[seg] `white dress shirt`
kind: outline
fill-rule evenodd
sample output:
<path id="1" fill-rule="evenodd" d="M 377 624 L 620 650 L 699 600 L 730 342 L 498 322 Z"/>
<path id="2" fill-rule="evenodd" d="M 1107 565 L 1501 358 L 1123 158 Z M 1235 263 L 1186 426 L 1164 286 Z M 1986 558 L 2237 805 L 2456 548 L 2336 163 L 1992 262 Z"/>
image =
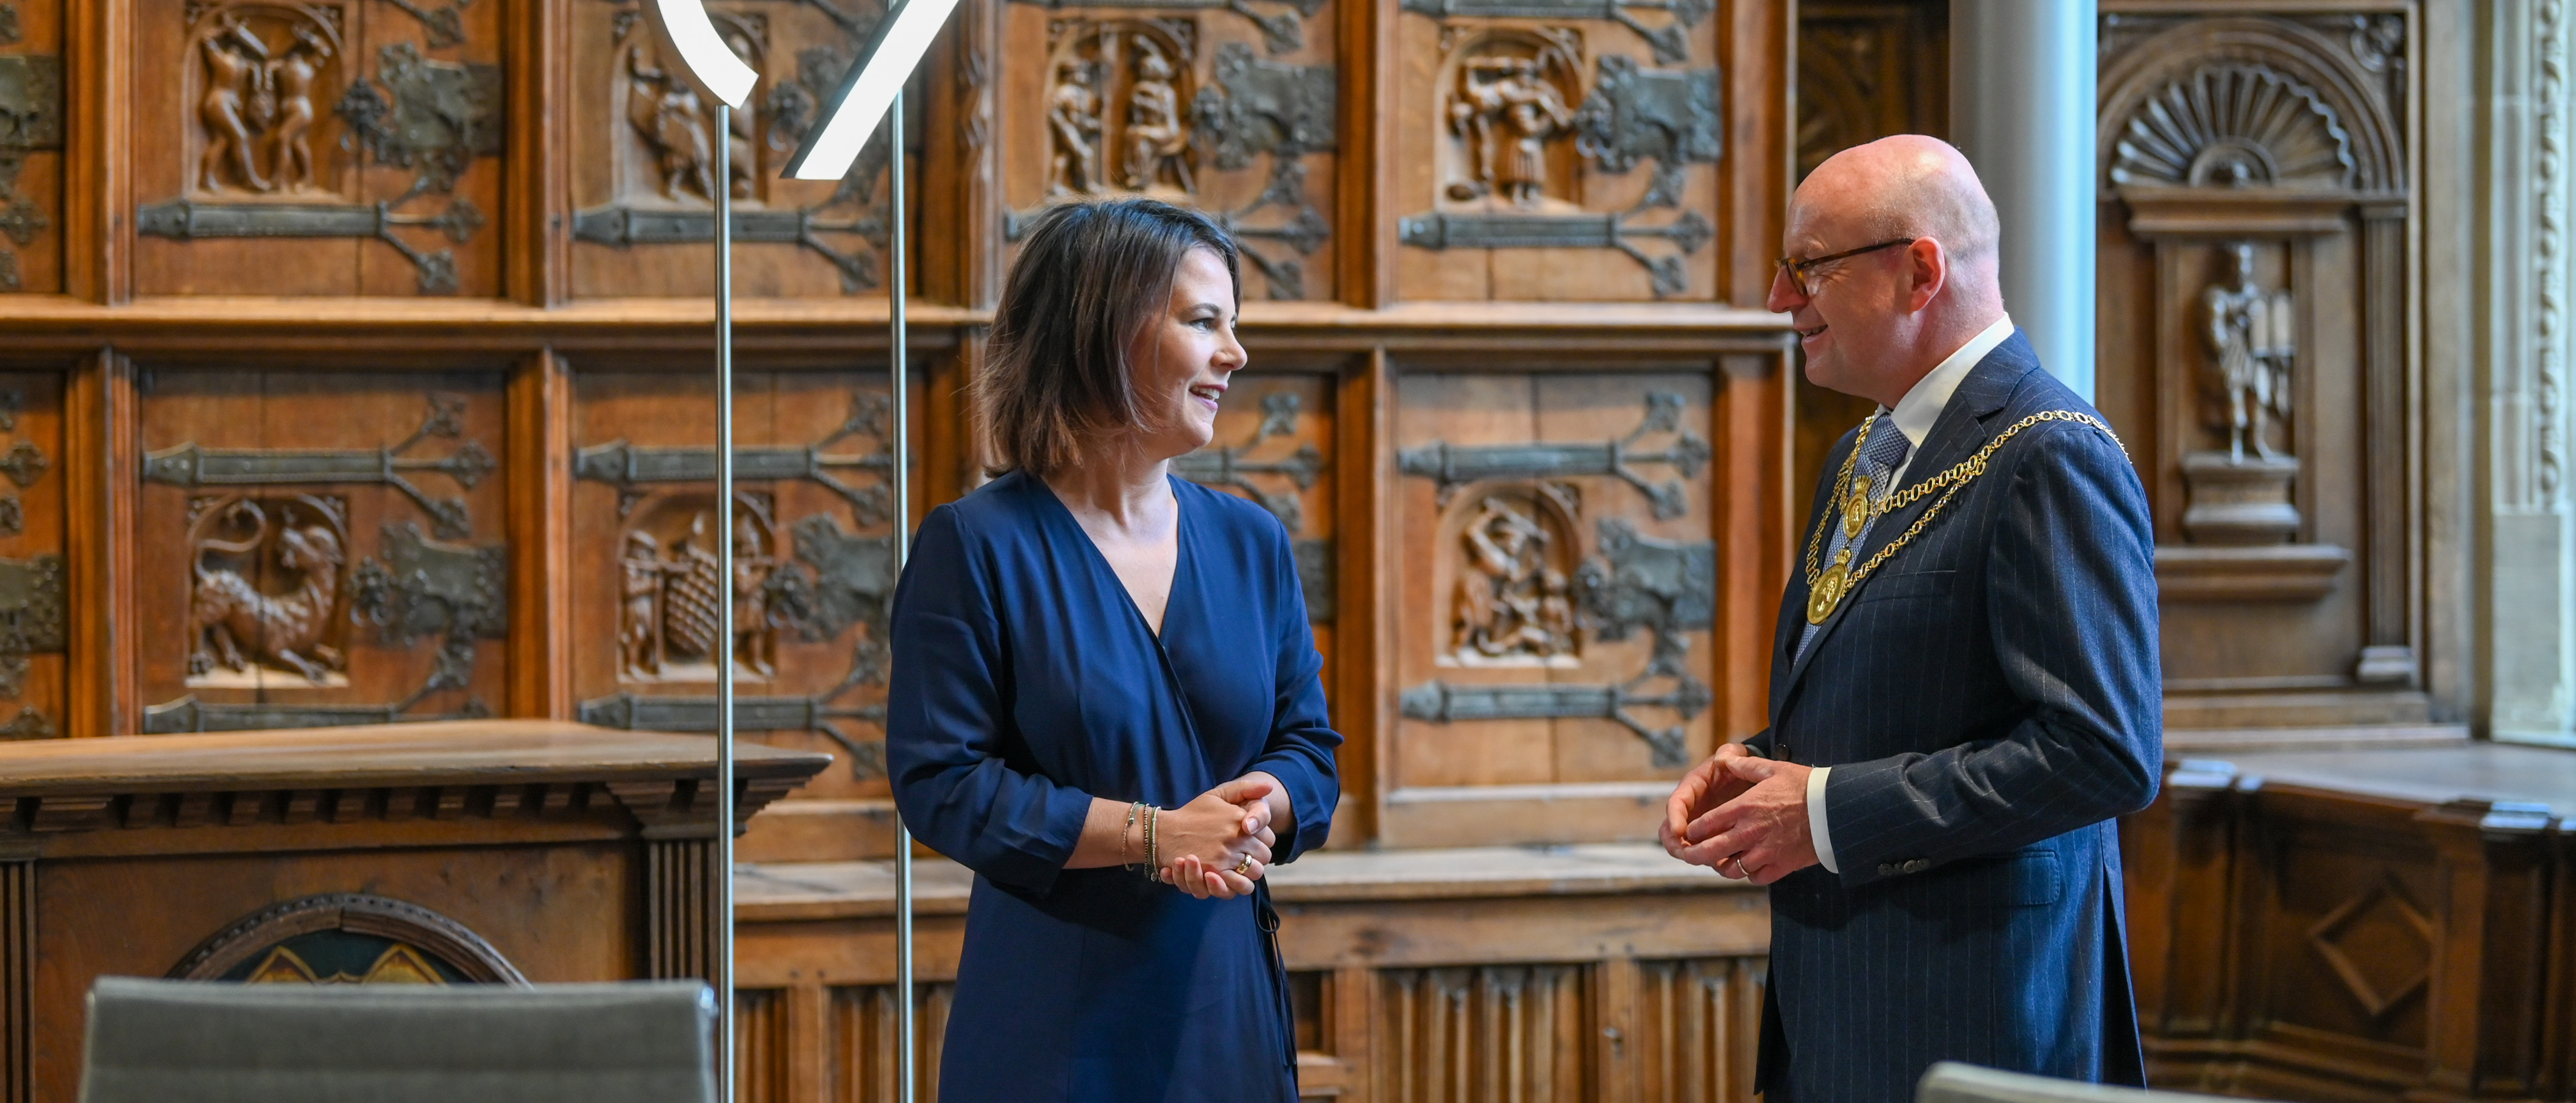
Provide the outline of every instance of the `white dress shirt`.
<path id="1" fill-rule="evenodd" d="M 1900 488 L 1913 460 L 1963 378 L 2016 329 L 2009 315 L 2004 315 L 1948 356 L 1921 379 L 1900 400 L 1892 412 L 1891 421 L 1909 443 L 1908 455 L 1892 474 L 1889 484 L 1891 493 Z M 1808 775 L 1805 798 L 1811 835 L 1820 864 L 1830 873 L 1840 874 L 1832 845 L 1825 800 L 1826 786 L 1831 767 L 1816 767 Z"/>

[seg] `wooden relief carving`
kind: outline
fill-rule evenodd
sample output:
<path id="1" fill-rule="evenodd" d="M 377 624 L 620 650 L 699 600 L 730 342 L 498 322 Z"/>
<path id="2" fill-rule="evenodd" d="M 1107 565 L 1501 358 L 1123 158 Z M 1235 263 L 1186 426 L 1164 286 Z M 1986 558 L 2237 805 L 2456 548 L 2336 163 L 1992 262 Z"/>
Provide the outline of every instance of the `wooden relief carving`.
<path id="1" fill-rule="evenodd" d="M 373 448 L 230 448 L 186 442 L 146 454 L 142 480 L 182 492 L 167 543 L 148 541 L 159 574 L 181 580 L 161 610 L 177 647 L 150 647 L 146 664 L 171 663 L 146 679 L 180 695 L 145 709 L 141 727 L 148 733 L 337 725 L 487 715 L 482 695 L 498 669 L 478 673 L 480 646 L 505 634 L 506 547 L 472 541 L 476 509 L 468 500 L 496 463 L 468 423 L 485 416 L 467 395 L 432 392 L 408 437 Z M 461 693 L 450 712 L 415 712 L 432 698 Z M 435 495 L 420 481 L 434 477 L 455 486 L 455 496 Z M 434 442 L 454 442 L 440 455 L 421 454 Z"/>
<path id="2" fill-rule="evenodd" d="M 44 256 L 31 249 L 52 227 L 59 194 L 60 154 L 63 144 L 63 88 L 60 56 L 48 53 L 0 52 L 0 292 L 57 290 L 59 285 L 59 258 Z M 54 46 L 56 13 L 50 6 L 37 8 L 35 19 L 24 18 L 16 4 L 0 4 L 0 51 L 21 47 L 39 49 Z M 29 24 L 41 19 L 45 41 L 40 44 L 29 42 Z"/>
<path id="3" fill-rule="evenodd" d="M 1943 0 L 1812 0 L 1799 4 L 1797 46 L 1797 176 L 1801 179 L 1834 152 L 1899 132 L 1941 135 L 1947 131 L 1948 12 Z"/>
<path id="4" fill-rule="evenodd" d="M 1381 1081 L 1395 1087 L 1386 1097 L 1398 1103 L 1433 1103 L 1448 1100 L 1546 1100 L 1584 1097 L 1598 1000 L 1586 966 L 1550 964 L 1382 970 L 1382 1012 L 1372 1053 L 1392 1066 Z"/>
<path id="5" fill-rule="evenodd" d="M 883 15 L 865 4 L 860 14 L 835 3 L 741 2 L 710 8 L 709 16 L 728 45 L 762 75 L 751 97 L 718 135 L 715 103 L 703 102 L 663 55 L 638 8 L 585 0 L 579 8 L 585 51 L 576 68 L 585 115 L 575 189 L 587 205 L 573 219 L 572 238 L 602 249 L 584 251 L 576 289 L 585 294 L 669 294 L 682 290 L 673 280 L 705 280 L 697 252 L 680 269 L 613 258 L 647 246 L 713 242 L 716 189 L 726 189 L 734 203 L 736 243 L 780 248 L 752 252 L 737 273 L 738 290 L 748 295 L 858 293 L 879 287 L 887 234 L 883 185 L 892 160 L 887 134 L 880 130 L 838 183 L 787 181 L 779 173 Z M 714 180 L 718 142 L 728 151 L 727 180 Z"/>
<path id="6" fill-rule="evenodd" d="M 1236 385 L 1246 392 L 1277 385 L 1260 397 L 1260 421 L 1237 445 L 1216 443 L 1172 462 L 1174 473 L 1198 483 L 1234 492 L 1256 503 L 1276 517 L 1292 539 L 1310 619 L 1319 624 L 1334 620 L 1332 540 L 1319 532 L 1328 520 L 1329 509 L 1307 509 L 1307 498 L 1316 493 L 1328 464 L 1311 430 L 1300 426 L 1307 417 L 1307 392 L 1323 395 L 1326 389 L 1304 380 L 1267 380 L 1238 375 Z"/>
<path id="7" fill-rule="evenodd" d="M 2384 723 L 2422 715 L 2409 700 L 2340 706 L 2293 692 L 2413 687 L 2419 677 L 2415 544 L 2408 534 L 2410 273 L 2405 118 L 2408 16 L 2322 13 L 2285 17 L 2121 12 L 2103 16 L 2099 171 L 2108 197 L 2105 248 L 2132 259 L 2104 265 L 2105 393 L 2133 442 L 2157 509 L 2159 585 L 2166 607 L 2168 726 L 2179 730 L 2341 722 L 2336 707 L 2355 708 L 2354 721 Z"/>
<path id="8" fill-rule="evenodd" d="M 807 422 L 836 398 L 845 413 L 805 442 L 737 447 L 734 531 L 717 532 L 713 485 L 717 455 L 713 447 L 611 440 L 579 449 L 574 465 L 584 523 L 579 540 L 600 584 L 584 591 L 585 641 L 610 646 L 577 659 L 587 697 L 577 711 L 584 722 L 619 728 L 695 732 L 717 728 L 714 657 L 729 638 L 735 646 L 736 722 L 740 730 L 812 734 L 849 758 L 855 780 L 876 778 L 882 772 L 882 739 L 861 736 L 882 723 L 887 608 L 895 580 L 891 506 L 890 401 L 881 389 L 805 394 L 815 384 L 800 381 L 782 421 Z M 594 426 L 628 425 L 660 439 L 691 439 L 695 425 L 664 421 L 651 403 L 604 400 Z M 717 561 L 720 539 L 730 540 L 736 559 L 732 578 L 723 577 Z M 633 386 L 663 397 L 665 380 L 637 380 Z M 623 380 L 600 384 L 602 394 L 620 393 Z"/>
<path id="9" fill-rule="evenodd" d="M 1147 195 L 1206 210 L 1239 238 L 1256 294 L 1275 299 L 1326 297 L 1331 155 L 1337 144 L 1337 82 L 1328 37 L 1306 33 L 1321 17 L 1325 0 L 1291 0 L 1270 9 L 1237 0 L 1133 0 L 1127 3 L 1085 6 L 1095 17 L 1021 17 L 1014 26 L 1013 52 L 1026 51 L 1035 80 L 1021 85 L 1026 114 L 1009 113 L 1004 122 L 1017 136 L 1005 146 L 1011 208 L 1003 213 L 1004 237 L 1015 242 L 1029 219 L 1050 202 L 1118 195 Z M 1055 8 L 1052 0 L 1018 0 L 1014 9 Z"/>
<path id="10" fill-rule="evenodd" d="M 157 105 L 138 120 L 142 127 L 167 126 L 166 142 L 176 197 L 144 202 L 135 214 L 136 233 L 181 244 L 213 239 L 357 239 L 378 242 L 401 259 L 412 293 L 455 294 L 492 281 L 458 252 L 481 239 L 494 184 L 474 167 L 502 150 L 503 84 L 496 31 L 469 34 L 461 5 L 433 9 L 405 0 L 299 3 L 280 0 L 185 0 L 167 31 L 155 26 L 150 49 L 167 52 L 177 103 Z M 401 288 L 388 280 L 348 279 L 316 291 L 383 293 Z M 276 246 L 221 251 L 229 259 L 280 255 Z M 255 260 L 242 275 L 269 291 Z M 194 246 L 172 258 L 207 254 Z"/>
<path id="11" fill-rule="evenodd" d="M 480 935 L 449 917 L 405 901 L 364 893 L 335 893 L 289 900 L 249 915 L 213 935 L 169 971 L 170 979 L 315 984 L 421 983 L 475 983 L 528 984 L 518 970 Z"/>
<path id="12" fill-rule="evenodd" d="M 1402 691 L 1398 710 L 1406 719 L 1444 725 L 1511 721 L 1604 720 L 1647 744 L 1647 763 L 1661 770 L 1685 763 L 1694 721 L 1714 703 L 1713 692 L 1690 657 L 1692 637 L 1715 623 L 1715 543 L 1653 535 L 1623 513 L 1640 505 L 1653 524 L 1690 515 L 1698 498 L 1682 480 L 1696 480 L 1708 457 L 1708 445 L 1682 421 L 1687 402 L 1680 392 L 1648 391 L 1644 422 L 1613 441 L 1463 445 L 1437 439 L 1399 452 L 1399 471 L 1434 484 L 1439 525 L 1418 537 L 1433 543 L 1427 593 L 1407 601 L 1408 616 L 1427 614 L 1410 647 L 1431 652 L 1431 662 L 1405 664 L 1435 675 Z M 1652 483 L 1630 464 L 1669 464 L 1682 479 Z M 1584 682 L 1580 671 L 1619 674 L 1614 682 Z M 1636 447 L 1649 434 L 1666 440 L 1656 452 Z M 1549 671 L 1534 681 L 1502 671 Z"/>
<path id="13" fill-rule="evenodd" d="M 1693 36 L 1714 10 L 1711 3 L 1527 2 L 1405 0 L 1403 10 L 1437 19 L 1435 42 L 1406 21 L 1409 36 L 1436 52 L 1427 87 L 1415 87 L 1404 122 L 1429 150 L 1427 210 L 1400 219 L 1399 240 L 1418 250 L 1602 249 L 1628 258 L 1654 298 L 1686 295 L 1694 285 L 1692 266 L 1715 232 L 1699 208 L 1714 205 L 1715 167 L 1724 150 L 1721 77 L 1716 67 L 1691 67 Z M 1639 15 L 1659 10 L 1653 25 Z M 1507 297 L 1566 297 L 1515 293 Z"/>

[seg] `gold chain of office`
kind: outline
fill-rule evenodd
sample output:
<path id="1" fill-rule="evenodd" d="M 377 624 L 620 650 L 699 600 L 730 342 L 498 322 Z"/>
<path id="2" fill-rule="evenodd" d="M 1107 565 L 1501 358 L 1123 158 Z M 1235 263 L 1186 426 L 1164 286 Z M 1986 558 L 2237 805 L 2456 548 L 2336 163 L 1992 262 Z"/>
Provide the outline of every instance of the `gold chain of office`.
<path id="1" fill-rule="evenodd" d="M 1873 506 L 1869 497 L 1869 479 L 1853 477 L 1856 461 L 1881 417 L 1865 422 L 1836 479 L 1836 486 L 1848 489 L 1837 495 L 1846 546 L 1836 553 L 1833 563 L 1820 571 L 1818 561 L 1828 523 L 1822 518 L 1811 536 L 1803 564 L 1810 593 L 1806 616 L 1810 624 L 1821 624 L 1861 582 L 1920 534 L 1963 486 L 1984 473 L 1992 454 L 2021 431 L 2043 422 L 2068 421 L 2089 425 L 2104 432 L 2126 453 L 2115 432 L 2099 419 L 2083 413 L 2059 410 L 2036 413 L 2005 429 L 1969 458 L 1929 479 L 1891 494 Z M 1906 531 L 1852 571 L 1853 542 L 1877 518 L 1906 507 L 1938 490 L 1942 494 Z"/>

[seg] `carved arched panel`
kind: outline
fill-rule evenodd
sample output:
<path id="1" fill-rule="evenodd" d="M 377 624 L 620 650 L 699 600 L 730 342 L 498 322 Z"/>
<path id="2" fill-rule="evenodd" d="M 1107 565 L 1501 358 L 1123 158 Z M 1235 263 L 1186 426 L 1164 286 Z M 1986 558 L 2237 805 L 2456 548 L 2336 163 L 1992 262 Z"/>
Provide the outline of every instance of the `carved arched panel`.
<path id="1" fill-rule="evenodd" d="M 454 920 L 418 904 L 365 893 L 334 893 L 289 900 L 247 916 L 209 937 L 168 972 L 172 979 L 239 981 L 253 983 L 492 983 L 522 985 L 529 983 L 505 957 L 478 934 Z"/>
<path id="2" fill-rule="evenodd" d="M 2343 17 L 2330 16 L 2301 21 L 2274 17 L 2169 18 L 2116 14 L 2104 16 L 2098 156 L 2105 186 L 2276 187 L 2387 193 L 2407 191 L 2406 144 L 2397 123 L 2405 106 L 2364 62 L 2376 57 L 2383 71 L 2392 63 L 2384 40 L 2350 30 Z"/>

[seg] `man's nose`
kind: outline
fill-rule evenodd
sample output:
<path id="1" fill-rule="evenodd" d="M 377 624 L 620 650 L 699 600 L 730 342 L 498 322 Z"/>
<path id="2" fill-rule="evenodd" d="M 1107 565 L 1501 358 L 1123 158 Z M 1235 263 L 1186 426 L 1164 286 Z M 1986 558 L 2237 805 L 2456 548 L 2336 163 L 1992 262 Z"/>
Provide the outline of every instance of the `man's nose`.
<path id="1" fill-rule="evenodd" d="M 1786 268 L 1777 269 L 1766 299 L 1766 308 L 1777 313 L 1787 313 L 1806 303 L 1808 298 L 1790 279 Z"/>

